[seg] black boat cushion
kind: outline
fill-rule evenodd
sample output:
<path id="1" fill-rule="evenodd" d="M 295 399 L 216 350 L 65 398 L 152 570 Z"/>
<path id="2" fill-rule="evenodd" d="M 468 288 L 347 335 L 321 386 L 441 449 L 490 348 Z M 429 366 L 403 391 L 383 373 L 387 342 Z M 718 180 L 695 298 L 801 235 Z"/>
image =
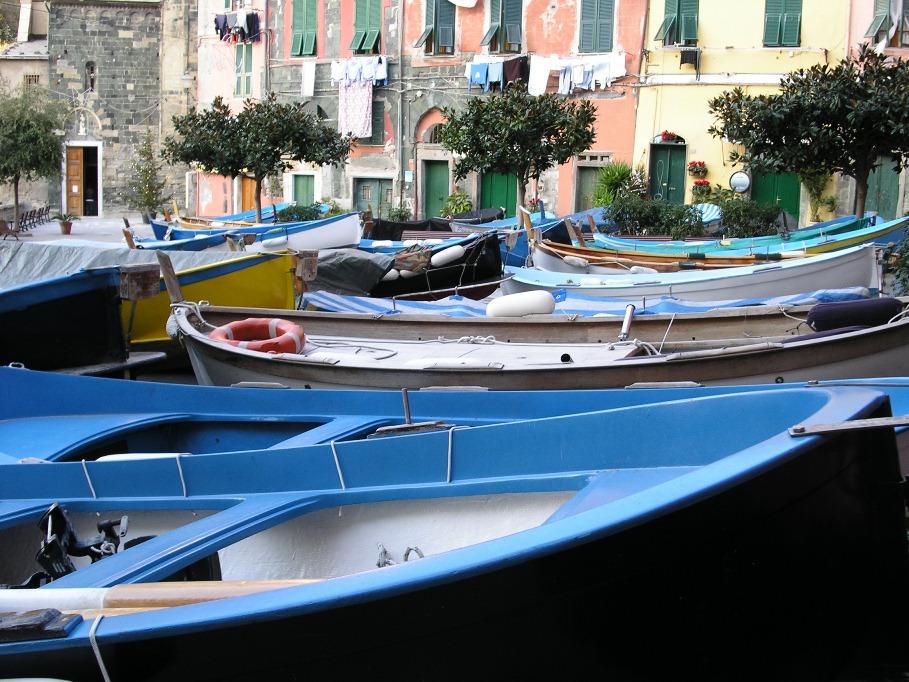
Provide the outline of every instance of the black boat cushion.
<path id="1" fill-rule="evenodd" d="M 784 344 L 794 342 L 827 337 L 870 328 L 870 325 L 853 325 L 855 326 L 843 327 L 834 329 L 830 329 L 819 332 L 788 337 L 780 342 Z"/>
<path id="2" fill-rule="evenodd" d="M 807 318 L 808 325 L 817 332 L 831 330 L 853 325 L 874 326 L 885 324 L 903 310 L 903 302 L 896 298 L 890 297 L 880 297 L 851 301 L 846 301 L 817 304 L 810 309 Z"/>

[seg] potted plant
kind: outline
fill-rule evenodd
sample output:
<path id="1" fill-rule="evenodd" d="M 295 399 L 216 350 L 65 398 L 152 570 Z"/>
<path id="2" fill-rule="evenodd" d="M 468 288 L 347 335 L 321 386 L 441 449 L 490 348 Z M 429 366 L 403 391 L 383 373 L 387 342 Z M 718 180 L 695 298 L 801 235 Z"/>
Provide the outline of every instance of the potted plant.
<path id="1" fill-rule="evenodd" d="M 678 138 L 676 134 L 667 130 L 663 130 L 660 136 L 663 141 L 674 141 Z"/>
<path id="2" fill-rule="evenodd" d="M 51 220 L 57 220 L 60 226 L 61 234 L 68 235 L 71 233 L 72 223 L 76 220 L 78 220 L 80 216 L 61 211 L 56 213 L 51 216 Z"/>
<path id="3" fill-rule="evenodd" d="M 815 172 L 813 173 L 800 173 L 799 178 L 807 195 L 809 206 L 809 222 L 815 223 L 822 221 L 821 212 L 822 208 L 832 214 L 836 211 L 838 199 L 835 195 L 824 196 L 824 191 L 832 178 L 832 174 L 827 172 Z"/>
<path id="4" fill-rule="evenodd" d="M 693 182 L 692 191 L 692 198 L 694 203 L 703 203 L 709 200 L 711 192 L 710 182 L 704 179 L 698 179 Z"/>
<path id="5" fill-rule="evenodd" d="M 705 161 L 689 161 L 687 169 L 689 174 L 695 176 L 705 176 L 708 171 Z"/>

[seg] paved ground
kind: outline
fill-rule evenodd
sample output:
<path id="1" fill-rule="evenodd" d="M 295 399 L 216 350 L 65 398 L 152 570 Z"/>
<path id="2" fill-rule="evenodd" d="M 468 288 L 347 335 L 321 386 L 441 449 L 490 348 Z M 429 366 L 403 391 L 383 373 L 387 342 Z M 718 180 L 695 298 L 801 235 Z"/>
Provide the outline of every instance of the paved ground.
<path id="1" fill-rule="evenodd" d="M 125 245 L 125 241 L 123 233 L 124 223 L 122 216 L 110 218 L 83 217 L 73 222 L 70 235 L 62 235 L 57 221 L 50 221 L 43 224 L 31 227 L 20 235 L 20 239 L 32 242 L 50 242 L 67 241 L 76 244 L 87 241 L 94 242 L 115 243 Z M 150 225 L 143 224 L 140 216 L 128 217 L 129 224 L 138 238 L 154 238 L 153 232 Z"/>

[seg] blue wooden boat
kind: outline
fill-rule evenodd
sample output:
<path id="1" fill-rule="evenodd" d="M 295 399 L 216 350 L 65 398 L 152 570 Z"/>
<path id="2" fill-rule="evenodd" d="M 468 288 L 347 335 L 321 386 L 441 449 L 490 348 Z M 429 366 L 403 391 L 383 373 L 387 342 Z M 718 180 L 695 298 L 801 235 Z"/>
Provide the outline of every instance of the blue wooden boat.
<path id="1" fill-rule="evenodd" d="M 4 331 L 0 351 L 0 365 L 16 364 L 34 369 L 103 375 L 128 373 L 133 368 L 163 359 L 165 354 L 156 352 L 132 352 L 131 339 L 133 316 L 136 303 L 159 294 L 159 271 L 156 265 L 134 264 L 93 268 L 34 282 L 29 282 L 0 289 L 0 326 Z"/>
<path id="2" fill-rule="evenodd" d="M 291 679 L 301 671 L 316 678 L 362 679 L 398 662 L 411 669 L 454 679 L 599 673 L 617 679 L 657 679 L 682 670 L 694 679 L 719 679 L 746 660 L 753 679 L 828 679 L 844 666 L 871 625 L 896 618 L 907 581 L 907 546 L 894 435 L 889 429 L 865 429 L 891 413 L 886 394 L 868 388 L 816 387 L 734 394 L 395 437 L 216 455 L 8 466 L 0 480 L 0 582 L 27 587 L 0 591 L 0 612 L 11 614 L 0 622 L 0 666 L 6 675 L 70 679 Z"/>
<path id="3" fill-rule="evenodd" d="M 249 237 L 246 250 L 255 252 L 285 250 L 314 250 L 336 248 L 356 247 L 360 239 L 361 228 L 359 214 L 355 213 L 348 213 L 311 221 L 247 225 L 225 222 L 223 224 L 193 227 L 172 227 L 171 238 L 178 240 L 192 239 L 200 235 L 222 234 L 228 231 L 235 234 Z"/>

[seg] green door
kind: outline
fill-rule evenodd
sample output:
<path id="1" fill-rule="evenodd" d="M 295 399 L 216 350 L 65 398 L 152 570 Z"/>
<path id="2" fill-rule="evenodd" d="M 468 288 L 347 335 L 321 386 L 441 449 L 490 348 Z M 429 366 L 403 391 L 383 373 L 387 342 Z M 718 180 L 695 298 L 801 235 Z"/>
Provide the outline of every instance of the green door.
<path id="1" fill-rule="evenodd" d="M 297 206 L 310 206 L 315 202 L 314 193 L 314 176 L 310 175 L 293 175 L 293 200 Z"/>
<path id="2" fill-rule="evenodd" d="M 875 211 L 885 222 L 897 218 L 897 202 L 899 187 L 899 174 L 893 171 L 894 163 L 892 159 L 881 158 L 869 177 L 868 184 L 868 190 L 865 207 L 865 211 Z"/>
<path id="3" fill-rule="evenodd" d="M 506 217 L 514 217 L 516 213 L 517 189 L 517 175 L 494 173 L 484 173 L 481 179 L 480 204 L 479 208 L 488 208 L 499 207 L 504 209 Z"/>
<path id="4" fill-rule="evenodd" d="M 357 178 L 354 182 L 355 211 L 362 212 L 371 208 L 374 218 L 385 218 L 392 207 L 393 197 L 393 181 L 389 179 L 363 178 Z"/>
<path id="5" fill-rule="evenodd" d="M 575 211 L 578 212 L 594 208 L 593 202 L 592 198 L 595 190 L 600 169 L 599 167 L 583 166 L 579 166 L 577 169 L 576 192 L 575 197 Z"/>
<path id="6" fill-rule="evenodd" d="M 787 219 L 787 226 L 793 228 L 797 226 L 800 206 L 799 196 L 800 192 L 800 184 L 796 175 L 792 173 L 764 174 L 754 173 L 751 194 L 751 200 L 761 205 L 776 205 L 788 214 Z"/>
<path id="7" fill-rule="evenodd" d="M 424 161 L 425 176 L 424 201 L 423 199 L 424 215 L 426 219 L 440 215 L 442 209 L 447 203 L 447 198 L 449 194 L 449 167 L 447 161 Z"/>
<path id="8" fill-rule="evenodd" d="M 685 203 L 685 187 L 687 144 L 652 144 L 650 156 L 650 174 L 649 195 L 656 200 L 663 200 L 670 204 L 679 205 Z"/>

